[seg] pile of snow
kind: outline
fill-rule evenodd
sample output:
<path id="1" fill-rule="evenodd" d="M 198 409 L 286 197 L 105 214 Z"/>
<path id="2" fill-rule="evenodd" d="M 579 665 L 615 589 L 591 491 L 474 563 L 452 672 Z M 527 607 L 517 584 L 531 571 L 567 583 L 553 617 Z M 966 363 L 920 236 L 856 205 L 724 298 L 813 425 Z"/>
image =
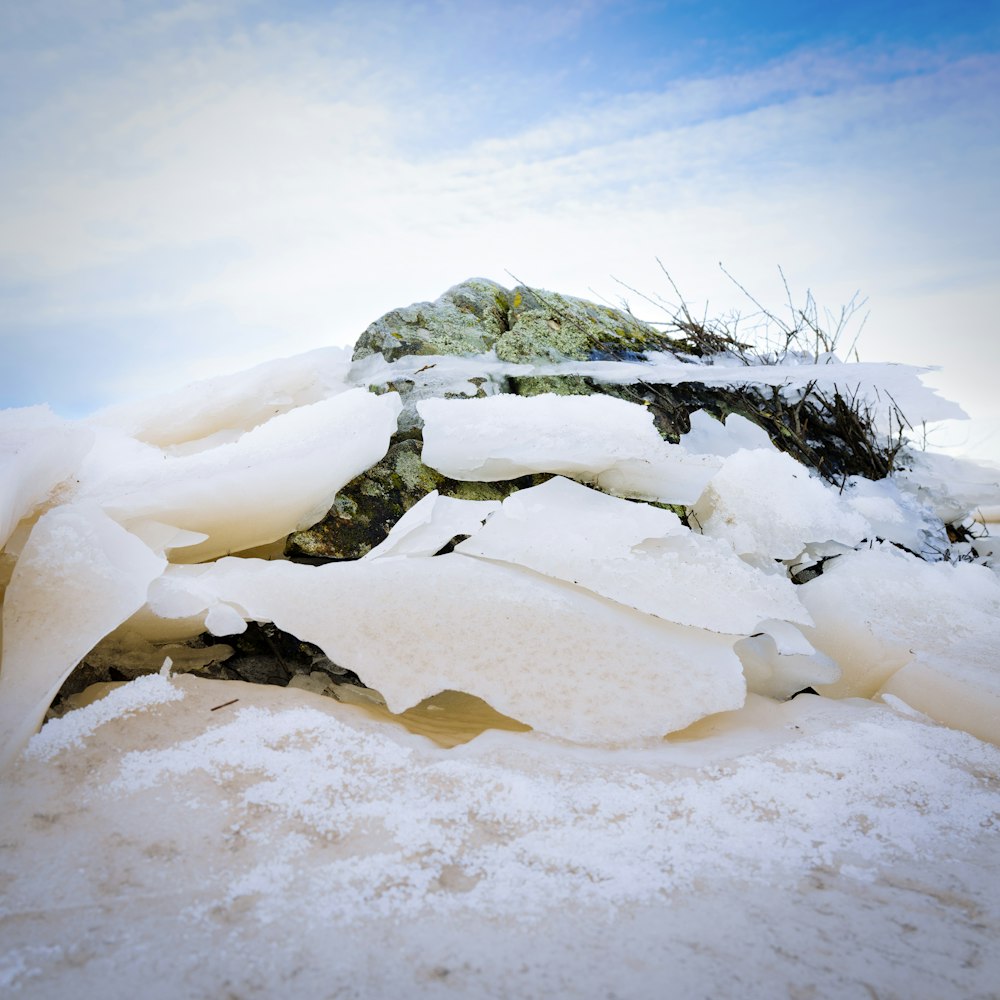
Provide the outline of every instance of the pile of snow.
<path id="1" fill-rule="evenodd" d="M 463 691 L 541 732 L 576 741 L 609 745 L 653 739 L 744 703 L 747 691 L 782 699 L 809 685 L 831 694 L 873 696 L 916 657 L 892 696 L 928 704 L 945 721 L 997 740 L 1000 730 L 966 714 L 978 691 L 993 692 L 988 637 L 1000 605 L 1000 583 L 987 566 L 920 559 L 946 536 L 938 512 L 945 504 L 938 466 L 915 460 L 904 482 L 851 479 L 838 491 L 775 448 L 760 429 L 733 415 L 724 424 L 699 411 L 679 445 L 662 441 L 645 407 L 608 396 L 471 394 L 507 367 L 492 356 L 350 363 L 341 352 L 312 352 L 77 422 L 62 421 L 41 407 L 0 413 L 5 585 L 0 710 L 4 755 L 17 754 L 75 664 L 100 640 L 121 627 L 151 643 L 240 632 L 248 621 L 268 621 L 312 644 L 381 693 L 391 711 L 399 713 L 444 690 Z M 439 397 L 419 400 L 426 464 L 450 478 L 483 482 L 549 472 L 558 477 L 497 505 L 430 496 L 409 512 L 370 557 L 347 564 L 312 567 L 252 556 L 324 516 L 338 490 L 385 455 L 403 408 L 396 392 L 371 392 L 412 360 L 410 382 L 432 379 Z M 791 394 L 824 377 L 879 399 L 903 397 L 918 415 L 941 416 L 942 405 L 910 368 L 840 365 L 731 366 L 656 356 L 650 363 L 573 362 L 514 366 L 521 373 L 585 373 L 597 380 L 772 384 Z M 975 668 L 960 674 L 944 660 L 953 639 L 962 639 Z M 826 571 L 801 587 L 790 581 L 809 566 Z M 923 696 L 923 680 L 935 690 L 955 687 L 955 697 Z M 686 509 L 690 526 L 653 502 Z M 434 554 L 465 535 L 448 555 Z"/>

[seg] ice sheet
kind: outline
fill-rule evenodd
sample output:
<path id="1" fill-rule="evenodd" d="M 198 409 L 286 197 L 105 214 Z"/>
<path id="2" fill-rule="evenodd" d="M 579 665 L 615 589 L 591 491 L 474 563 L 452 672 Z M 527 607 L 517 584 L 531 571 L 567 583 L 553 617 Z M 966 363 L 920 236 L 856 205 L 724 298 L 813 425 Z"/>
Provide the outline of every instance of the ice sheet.
<path id="1" fill-rule="evenodd" d="M 149 584 L 160 574 L 167 563 L 91 503 L 83 502 L 54 509 L 40 516 L 18 560 L 4 600 L 2 669 L 0 673 L 0 765 L 20 749 L 39 725 L 54 695 L 73 668 L 98 641 L 118 626 L 145 603 Z"/>
<path id="2" fill-rule="evenodd" d="M 514 493 L 477 533 L 456 547 L 456 552 L 520 565 L 585 588 L 620 603 L 665 620 L 726 633 L 750 633 L 765 617 L 810 622 L 788 579 L 762 573 L 739 558 L 728 544 L 691 532 L 672 512 L 606 495 L 559 476 L 539 486 Z"/>
<path id="3" fill-rule="evenodd" d="M 590 482 L 618 495 L 677 504 L 691 504 L 696 500 L 720 464 L 713 456 L 693 455 L 679 445 L 666 444 L 655 429 L 652 414 L 642 406 L 607 396 L 563 396 L 551 394 L 523 397 L 508 394 L 468 400 L 432 399 L 419 403 L 417 409 L 424 422 L 423 462 L 447 476 L 466 481 L 493 481 L 546 471 Z"/>
<path id="4" fill-rule="evenodd" d="M 665 622 L 526 571 L 453 553 L 430 559 L 391 557 L 315 567 L 247 559 L 223 559 L 207 567 L 173 567 L 164 578 L 180 591 L 191 581 L 189 603 L 160 601 L 159 590 L 149 598 L 156 614 L 190 614 L 194 606 L 223 602 L 254 619 L 273 621 L 278 627 L 322 648 L 329 658 L 381 692 L 391 710 L 397 713 L 442 690 L 464 691 L 488 702 L 493 708 L 543 732 L 583 742 L 610 743 L 648 739 L 685 726 L 705 715 L 741 706 L 746 691 L 731 637 Z"/>
<path id="5" fill-rule="evenodd" d="M 159 449 L 110 432 L 102 436 L 94 455 L 81 472 L 80 496 L 95 500 L 117 520 L 125 525 L 152 520 L 209 536 L 205 541 L 174 550 L 171 557 L 177 561 L 195 562 L 269 543 L 320 519 L 329 508 L 338 489 L 385 455 L 400 407 L 399 396 L 393 393 L 377 396 L 358 388 L 316 403 L 300 406 L 244 433 L 237 441 L 189 455 L 171 457 Z"/>
<path id="6" fill-rule="evenodd" d="M 45 405 L 24 408 L 0 410 L 0 550 L 4 547 L 18 522 L 50 497 L 54 489 L 74 472 L 93 443 L 94 435 L 92 431 L 78 424 L 59 418 Z"/>

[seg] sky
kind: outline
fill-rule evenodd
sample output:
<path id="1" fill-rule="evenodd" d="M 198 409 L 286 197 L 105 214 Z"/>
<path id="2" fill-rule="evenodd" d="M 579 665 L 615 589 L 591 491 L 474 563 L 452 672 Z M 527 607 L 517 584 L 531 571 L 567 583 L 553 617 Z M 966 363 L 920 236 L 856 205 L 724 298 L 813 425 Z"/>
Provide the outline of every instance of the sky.
<path id="1" fill-rule="evenodd" d="M 854 295 L 865 301 L 846 334 L 863 359 L 944 366 L 932 381 L 969 411 L 972 421 L 931 429 L 927 442 L 1000 462 L 1000 0 L 901 3 L 847 0 L 828 5 L 730 0 L 323 2 L 316 0 L 40 0 L 0 6 L 0 407 L 47 402 L 67 416 L 318 346 L 352 343 L 370 322 L 394 307 L 431 299 L 471 275 L 630 304 L 640 317 L 663 318 L 633 290 L 674 300 L 658 259 L 696 312 L 755 311 L 726 272 L 775 312 L 787 307 L 784 277 L 797 304 L 810 292 L 834 320 Z"/>

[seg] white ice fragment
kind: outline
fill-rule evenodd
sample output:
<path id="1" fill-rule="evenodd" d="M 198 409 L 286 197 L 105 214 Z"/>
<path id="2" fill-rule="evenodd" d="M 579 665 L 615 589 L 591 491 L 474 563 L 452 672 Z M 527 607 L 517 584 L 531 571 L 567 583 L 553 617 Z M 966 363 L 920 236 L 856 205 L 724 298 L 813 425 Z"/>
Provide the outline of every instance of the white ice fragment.
<path id="1" fill-rule="evenodd" d="M 810 652 L 782 652 L 772 635 L 763 633 L 739 639 L 733 646 L 743 665 L 748 691 L 761 695 L 783 700 L 806 688 L 835 682 L 840 676 L 840 669 L 829 657 L 810 648 Z"/>
<path id="2" fill-rule="evenodd" d="M 139 402 L 109 407 L 91 416 L 88 421 L 95 425 L 115 428 L 144 442 L 181 453 L 203 450 L 231 440 L 278 415 L 299 407 L 317 402 L 349 389 L 346 378 L 351 365 L 349 353 L 343 348 L 323 348 L 300 355 L 273 360 L 239 373 L 206 379 Z"/>
<path id="3" fill-rule="evenodd" d="M 240 613 L 229 605 L 218 601 L 210 607 L 205 617 L 205 626 L 208 632 L 215 636 L 220 636 L 240 634 L 246 631 L 246 621 Z"/>
<path id="4" fill-rule="evenodd" d="M 388 556 L 432 556 L 456 536 L 471 535 L 480 529 L 484 520 L 500 507 L 500 501 L 476 501 L 442 496 L 435 490 L 422 498 L 399 518 L 384 541 L 367 553 L 363 559 L 373 559 Z"/>
<path id="5" fill-rule="evenodd" d="M 93 442 L 94 432 L 78 424 L 59 418 L 45 405 L 21 408 L 0 410 L 0 550 L 4 547 L 18 522 L 48 498 L 56 487 L 74 472 Z"/>
<path id="6" fill-rule="evenodd" d="M 443 690 L 463 691 L 480 697 L 495 709 L 551 735 L 589 743 L 626 742 L 661 736 L 708 714 L 741 706 L 746 691 L 739 662 L 731 647 L 732 637 L 661 621 L 516 568 L 451 554 L 431 559 L 381 558 L 313 567 L 284 562 L 226 558 L 207 566 L 174 568 L 175 580 L 181 583 L 195 574 L 175 571 L 197 569 L 197 585 L 213 599 L 242 608 L 249 618 L 274 622 L 280 628 L 318 646 L 338 665 L 352 670 L 383 695 L 391 711 L 400 712 Z"/>
<path id="7" fill-rule="evenodd" d="M 676 623 L 735 634 L 751 632 L 762 618 L 781 618 L 803 622 L 810 621 L 787 578 L 764 574 L 737 557 L 728 544 L 690 532 L 673 512 L 603 494 L 558 476 L 539 486 L 512 494 L 479 532 L 455 547 L 458 553 L 517 564 L 582 587 L 637 610 Z"/>
<path id="8" fill-rule="evenodd" d="M 776 650 L 783 655 L 811 655 L 816 651 L 800 628 L 786 620 L 778 620 L 772 619 L 760 622 L 755 630 L 769 635 L 775 643 Z M 798 621 L 805 624 L 811 624 L 811 619 L 806 620 L 807 616 L 803 615 Z"/>
<path id="9" fill-rule="evenodd" d="M 906 453 L 894 478 L 902 489 L 914 495 L 921 503 L 930 507 L 936 516 L 946 523 L 956 522 L 972 511 L 1000 504 L 1000 469 L 996 466 L 938 453 L 913 451 Z"/>
<path id="10" fill-rule="evenodd" d="M 338 489 L 384 456 L 401 405 L 395 393 L 377 396 L 360 389 L 353 389 L 328 399 L 293 409 L 245 433 L 238 441 L 186 456 L 169 456 L 159 449 L 106 432 L 92 462 L 81 473 L 80 494 L 98 501 L 115 519 L 126 525 L 153 520 L 209 536 L 205 541 L 173 551 L 176 561 L 195 562 L 269 543 L 297 529 L 311 525 L 327 512 Z"/>
<path id="11" fill-rule="evenodd" d="M 705 535 L 729 541 L 737 553 L 763 562 L 795 559 L 811 543 L 833 542 L 853 546 L 871 535 L 871 527 L 859 513 L 845 504 L 837 492 L 812 475 L 807 469 L 788 455 L 772 450 L 742 450 L 728 457 L 694 508 L 694 514 Z"/>
<path id="12" fill-rule="evenodd" d="M 91 648 L 144 604 L 149 584 L 162 572 L 166 562 L 91 503 L 60 506 L 42 515 L 34 527 L 13 572 L 4 603 L 2 666 L 0 673 L 0 760 L 6 761 L 28 741 L 65 678 Z"/>
<path id="13" fill-rule="evenodd" d="M 800 599 L 814 619 L 815 627 L 803 629 L 815 648 L 831 657 L 843 670 L 842 680 L 821 689 L 821 693 L 837 697 L 854 696 L 871 697 L 893 674 L 919 653 L 942 655 L 957 641 L 986 635 L 995 642 L 1000 611 L 1000 580 L 986 567 L 967 564 L 929 563 L 887 544 L 847 553 L 825 562 L 823 574 L 798 588 Z"/>
<path id="14" fill-rule="evenodd" d="M 942 649 L 921 652 L 889 678 L 879 693 L 886 700 L 895 697 L 940 723 L 963 730 L 980 739 L 1000 745 L 1000 644 L 995 630 L 970 637 L 957 639 Z"/>
<path id="15" fill-rule="evenodd" d="M 246 630 L 246 616 L 242 609 L 236 609 L 218 598 L 212 584 L 203 581 L 208 568 L 204 565 L 184 566 L 168 566 L 164 573 L 150 584 L 143 613 L 137 621 L 130 621 L 129 626 L 149 638 L 158 638 L 152 622 L 173 619 L 196 621 L 195 631 L 207 630 L 214 635 L 240 634 Z"/>
<path id="16" fill-rule="evenodd" d="M 873 537 L 899 544 L 917 554 L 939 557 L 949 546 L 942 521 L 929 509 L 912 495 L 902 492 L 895 478 L 873 481 L 860 476 L 852 476 L 846 482 L 842 497 L 848 506 L 862 516 L 871 526 Z"/>
<path id="17" fill-rule="evenodd" d="M 129 531 L 144 542 L 148 547 L 159 555 L 163 555 L 174 549 L 188 547 L 205 541 L 208 537 L 204 532 L 187 531 L 152 519 L 142 519 L 129 522 Z"/>
<path id="18" fill-rule="evenodd" d="M 704 410 L 698 410 L 690 413 L 690 431 L 680 436 L 680 444 L 693 454 L 706 454 L 726 457 L 740 450 L 770 449 L 774 447 L 765 431 L 748 419 L 736 413 L 729 413 L 724 423 Z"/>
<path id="19" fill-rule="evenodd" d="M 684 448 L 664 442 L 656 430 L 647 408 L 608 396 L 563 396 L 548 394 L 526 397 L 505 394 L 466 400 L 428 399 L 416 406 L 424 424 L 423 462 L 449 477 L 469 481 L 496 481 L 533 473 L 552 472 L 593 483 L 619 495 L 678 504 L 693 504 L 719 465 L 712 456 L 690 455 Z"/>

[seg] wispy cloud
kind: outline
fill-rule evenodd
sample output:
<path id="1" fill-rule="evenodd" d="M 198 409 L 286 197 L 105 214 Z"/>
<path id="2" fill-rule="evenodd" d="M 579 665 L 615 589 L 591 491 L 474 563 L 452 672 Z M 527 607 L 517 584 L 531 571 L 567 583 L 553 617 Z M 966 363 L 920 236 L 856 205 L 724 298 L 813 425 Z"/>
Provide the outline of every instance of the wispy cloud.
<path id="1" fill-rule="evenodd" d="M 518 33 L 498 30 L 494 7 L 453 16 L 456 37 L 447 44 L 413 33 L 404 7 L 346 5 L 284 21 L 234 19 L 208 4 L 154 5 L 140 18 L 108 0 L 106 21 L 88 28 L 109 52 L 108 69 L 79 68 L 68 40 L 32 56 L 67 74 L 20 114 L 0 116 L 4 226 L 0 234 L 0 337 L 17 339 L 17 362 L 6 366 L 1 398 L 13 403 L 50 395 L 84 406 L 150 381 L 209 371 L 356 335 L 380 310 L 435 294 L 473 272 L 507 280 L 506 267 L 536 283 L 585 294 L 589 286 L 614 296 L 610 271 L 641 285 L 657 282 L 653 257 L 661 255 L 696 300 L 711 293 L 722 309 L 736 303 L 739 293 L 718 279 L 717 260 L 766 295 L 777 287 L 776 264 L 835 303 L 863 287 L 876 309 L 868 335 L 878 353 L 924 362 L 938 360 L 936 330 L 951 317 L 973 327 L 991 317 L 968 312 L 988 305 L 1000 255 L 994 178 L 1000 174 L 1000 110 L 983 96 L 1000 92 L 1000 61 L 994 53 L 937 48 L 828 45 L 798 50 L 734 72 L 672 78 L 638 90 L 561 94 L 529 111 L 502 62 Z M 607 13 L 602 4 L 552 5 L 534 18 L 535 36 L 570 39 Z M 479 42 L 449 74 L 435 65 L 433 55 L 459 53 L 471 38 Z M 49 31 L 40 15 L 16 27 L 24 37 Z M 895 341 L 885 327 L 905 317 L 907 339 Z M 432 4 L 431 26 L 441 24 L 448 5 Z M 536 67 L 527 86 L 533 93 L 547 74 Z M 89 356 L 94 385 L 79 386 Z M 546 72 L 558 91 L 563 63 Z M 474 100 L 454 83 L 474 80 Z M 911 305 L 922 302 L 928 311 L 915 322 Z M 512 8 L 501 27 L 523 23 Z M 967 349 L 993 351 L 982 336 Z"/>

